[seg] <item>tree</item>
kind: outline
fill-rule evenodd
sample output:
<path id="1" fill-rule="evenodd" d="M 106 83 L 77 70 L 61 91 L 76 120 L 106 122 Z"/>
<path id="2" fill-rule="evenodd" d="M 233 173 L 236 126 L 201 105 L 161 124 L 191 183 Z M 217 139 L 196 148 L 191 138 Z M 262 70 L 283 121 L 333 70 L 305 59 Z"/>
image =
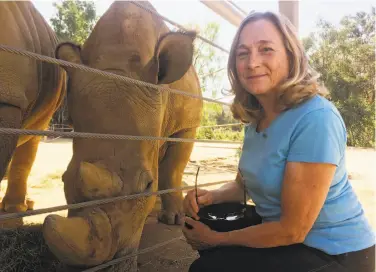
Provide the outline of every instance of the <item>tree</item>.
<path id="1" fill-rule="evenodd" d="M 96 15 L 96 11 L 94 1 L 66 0 L 61 4 L 53 3 L 53 5 L 57 10 L 57 14 L 52 18 L 50 20 L 54 30 L 59 38 L 59 39 L 64 40 L 68 40 L 74 42 L 78 44 L 83 44 L 92 30 L 94 26 L 98 19 Z"/>
<path id="2" fill-rule="evenodd" d="M 220 77 L 223 76 L 224 70 L 221 56 L 215 55 L 219 52 L 213 46 L 198 38 L 195 38 L 194 44 L 193 65 L 197 73 L 202 91 L 204 96 L 207 97 L 215 98 L 218 92 L 218 82 Z M 204 37 L 213 43 L 217 39 L 219 30 L 219 24 L 212 22 L 201 28 L 198 24 L 191 23 L 185 26 L 186 29 L 194 29 L 200 36 Z M 216 125 L 216 118 L 222 111 L 222 107 L 218 104 L 204 102 L 204 107 L 201 121 L 201 125 L 204 126 Z"/>
<path id="3" fill-rule="evenodd" d="M 50 20 L 53 28 L 56 34 L 61 41 L 70 41 L 80 45 L 83 44 L 94 27 L 98 19 L 96 12 L 94 1 L 65 0 L 61 4 L 53 3 L 53 5 L 57 10 L 56 14 Z M 55 113 L 50 123 L 62 125 L 68 123 L 68 112 L 66 96 L 61 106 Z"/>
<path id="4" fill-rule="evenodd" d="M 321 75 L 322 80 L 330 92 L 330 98 L 337 107 L 344 119 L 348 132 L 348 146 L 375 147 L 375 40 L 375 8 L 369 13 L 363 12 L 359 12 L 352 16 L 347 16 L 343 18 L 337 28 L 325 21 L 321 20 L 318 24 L 319 31 L 304 39 L 303 43 L 310 59 L 311 64 Z"/>
<path id="5" fill-rule="evenodd" d="M 221 87 L 223 85 L 223 81 L 226 77 L 227 63 L 228 54 L 202 40 L 203 39 L 195 38 L 194 44 L 193 65 L 195 68 L 199 78 L 201 87 L 204 95 L 208 97 L 215 98 L 222 96 Z M 201 36 L 212 42 L 216 43 L 220 29 L 219 28 L 219 24 L 215 22 L 211 22 L 202 27 L 193 23 L 188 24 L 184 27 L 187 29 L 194 29 Z"/>
<path id="6" fill-rule="evenodd" d="M 203 94 L 206 97 L 217 98 L 218 95 L 222 96 L 221 87 L 226 76 L 228 55 L 204 41 L 198 38 L 197 38 L 194 43 L 193 65 L 195 68 L 198 75 Z M 203 111 L 201 121 L 201 126 L 211 126 L 230 123 L 237 123 L 228 110 L 226 106 L 210 102 L 204 102 Z M 218 139 L 239 140 L 242 136 L 241 132 L 242 128 L 241 126 L 237 127 L 203 128 L 199 129 L 196 137 L 199 139 Z M 199 35 L 204 37 L 212 42 L 216 42 L 219 31 L 219 23 L 211 22 L 206 25 L 202 28 L 198 25 L 191 23 L 184 27 L 188 29 L 195 29 Z"/>
<path id="7" fill-rule="evenodd" d="M 193 64 L 198 74 L 198 75 L 202 89 L 204 95 L 210 97 L 215 98 L 219 92 L 221 80 L 225 75 L 226 69 L 226 65 L 225 61 L 227 56 L 223 52 L 202 40 L 197 38 L 194 43 L 194 47 Z M 219 24 L 214 22 L 209 23 L 202 29 L 197 25 L 191 24 L 186 27 L 190 29 L 195 29 L 199 34 L 207 39 L 212 42 L 215 42 L 218 36 L 219 30 Z"/>

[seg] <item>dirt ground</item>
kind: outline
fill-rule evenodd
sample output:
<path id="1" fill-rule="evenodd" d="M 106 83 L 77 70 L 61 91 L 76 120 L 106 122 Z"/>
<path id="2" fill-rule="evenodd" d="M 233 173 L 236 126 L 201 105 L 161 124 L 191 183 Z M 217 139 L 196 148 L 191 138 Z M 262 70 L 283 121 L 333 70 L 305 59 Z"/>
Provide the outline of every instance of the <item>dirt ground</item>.
<path id="1" fill-rule="evenodd" d="M 61 175 L 70 161 L 72 153 L 71 139 L 58 139 L 51 141 L 44 141 L 40 144 L 35 163 L 32 169 L 28 184 L 28 194 L 35 202 L 35 209 L 44 208 L 66 204 L 64 196 L 63 185 L 61 181 Z M 184 183 L 193 186 L 198 164 L 201 168 L 198 183 L 203 183 L 234 179 L 238 160 L 236 147 L 240 145 L 230 144 L 226 145 L 218 144 L 207 144 L 197 143 L 192 153 L 190 162 L 185 170 Z M 364 207 L 365 213 L 376 232 L 376 173 L 374 169 L 376 158 L 376 150 L 369 149 L 347 148 L 347 162 L 351 183 Z M 154 271 L 188 271 L 189 264 L 198 256 L 182 239 L 173 243 L 148 253 L 138 255 L 139 272 Z M 140 250 L 182 235 L 180 228 L 176 226 L 169 226 L 156 222 L 156 211 L 150 215 L 144 229 Z M 38 223 L 43 223 L 46 214 L 24 217 L 23 224 Z M 8 180 L 3 180 L 1 184 L 0 197 L 3 196 Z M 66 210 L 54 213 L 66 216 Z M 7 222 L 12 224 L 15 222 Z"/>

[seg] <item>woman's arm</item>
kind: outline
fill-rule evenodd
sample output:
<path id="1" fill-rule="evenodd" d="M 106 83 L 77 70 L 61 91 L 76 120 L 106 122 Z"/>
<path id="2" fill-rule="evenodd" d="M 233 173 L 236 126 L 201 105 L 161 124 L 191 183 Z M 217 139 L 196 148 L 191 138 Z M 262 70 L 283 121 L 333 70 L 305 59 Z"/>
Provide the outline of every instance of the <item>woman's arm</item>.
<path id="1" fill-rule="evenodd" d="M 218 189 L 212 190 L 212 198 L 213 204 L 216 204 L 226 202 L 243 202 L 244 200 L 244 191 L 243 182 L 239 173 L 238 173 L 236 177 L 235 181 L 229 183 L 222 186 Z"/>
<path id="2" fill-rule="evenodd" d="M 255 247 L 269 247 L 293 244 L 303 242 L 318 216 L 323 206 L 336 170 L 345 152 L 346 142 L 346 132 L 344 124 L 338 113 L 331 109 L 324 108 L 307 113 L 295 128 L 291 138 L 281 193 L 281 216 L 279 221 L 262 224 L 242 230 L 230 232 L 220 237 L 223 244 L 237 244 Z"/>
<path id="3" fill-rule="evenodd" d="M 286 167 L 286 171 L 283 184 L 281 199 L 281 210 L 282 215 L 280 221 L 273 222 L 269 222 L 239 230 L 223 233 L 217 233 L 218 240 L 218 244 L 223 245 L 240 245 L 259 248 L 282 246 L 303 242 L 306 236 L 310 230 L 320 211 L 326 198 L 336 167 L 334 164 L 311 163 L 289 162 Z"/>
<path id="4" fill-rule="evenodd" d="M 311 229 L 323 206 L 336 170 L 345 153 L 346 143 L 346 131 L 342 120 L 333 110 L 325 108 L 308 113 L 302 118 L 292 134 L 287 157 L 281 191 L 281 216 L 279 221 L 273 222 L 268 222 L 242 229 L 225 233 L 215 232 L 195 222 L 191 222 L 196 231 L 186 231 L 192 240 L 201 241 L 211 245 L 240 245 L 263 248 L 295 244 L 303 242 Z"/>

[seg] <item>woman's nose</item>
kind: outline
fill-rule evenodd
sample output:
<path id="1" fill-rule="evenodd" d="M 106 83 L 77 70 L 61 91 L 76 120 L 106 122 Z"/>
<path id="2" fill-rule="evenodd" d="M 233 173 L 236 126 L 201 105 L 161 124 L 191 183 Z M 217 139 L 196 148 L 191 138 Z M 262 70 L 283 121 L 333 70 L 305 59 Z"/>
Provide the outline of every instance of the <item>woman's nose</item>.
<path id="1" fill-rule="evenodd" d="M 260 66 L 261 62 L 261 58 L 260 57 L 257 53 L 254 53 L 249 55 L 248 64 L 248 68 L 250 69 L 254 69 Z"/>

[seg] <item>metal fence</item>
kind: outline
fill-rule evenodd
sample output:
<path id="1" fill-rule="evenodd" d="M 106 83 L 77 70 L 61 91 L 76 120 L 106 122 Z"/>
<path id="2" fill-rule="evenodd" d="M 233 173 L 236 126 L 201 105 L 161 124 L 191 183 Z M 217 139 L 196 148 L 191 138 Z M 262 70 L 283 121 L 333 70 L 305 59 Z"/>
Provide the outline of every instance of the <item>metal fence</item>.
<path id="1" fill-rule="evenodd" d="M 235 141 L 203 140 L 184 138 L 174 138 L 147 136 L 127 135 L 119 135 L 92 133 L 76 132 L 68 126 L 60 125 L 51 125 L 47 131 L 35 130 L 0 128 L 0 134 L 25 135 L 45 136 L 45 140 L 60 138 L 60 137 L 73 138 L 107 139 L 116 140 L 134 140 L 189 142 L 217 143 L 236 144 L 240 144 L 243 142 Z M 194 99 L 200 99 L 209 102 L 228 106 L 231 104 L 212 99 L 192 94 L 179 90 L 172 89 L 137 80 L 127 77 L 91 68 L 86 66 L 73 63 L 15 48 L 0 43 L 0 50 L 9 53 L 23 56 L 37 60 L 65 67 L 69 67 L 96 74 L 102 76 L 146 87 L 154 88 L 159 90 L 181 95 Z M 196 186 L 186 186 L 184 187 L 168 189 L 155 192 L 143 193 L 108 198 L 73 204 L 52 207 L 17 213 L 12 213 L 0 215 L 0 220 L 12 219 L 70 209 L 87 208 L 119 201 L 134 199 L 147 196 L 158 195 L 181 191 L 186 191 L 194 188 Z M 83 271 L 88 272 L 96 271 L 123 261 L 129 258 L 135 257 L 136 255 L 145 253 L 183 238 L 178 237 L 145 249 L 140 250 L 134 254 L 115 259 L 111 261 L 91 268 Z M 187 30 L 184 27 L 174 22 L 152 10 L 144 6 L 141 2 L 129 1 L 136 5 L 169 23 L 181 29 Z M 227 53 L 229 51 L 199 35 L 197 37 L 207 43 Z M 229 182 L 229 180 L 209 183 L 197 185 L 197 187 L 205 187 L 223 184 Z M 232 126 L 239 126 L 243 124 L 223 124 L 225 125 L 203 126 L 200 128 Z"/>

